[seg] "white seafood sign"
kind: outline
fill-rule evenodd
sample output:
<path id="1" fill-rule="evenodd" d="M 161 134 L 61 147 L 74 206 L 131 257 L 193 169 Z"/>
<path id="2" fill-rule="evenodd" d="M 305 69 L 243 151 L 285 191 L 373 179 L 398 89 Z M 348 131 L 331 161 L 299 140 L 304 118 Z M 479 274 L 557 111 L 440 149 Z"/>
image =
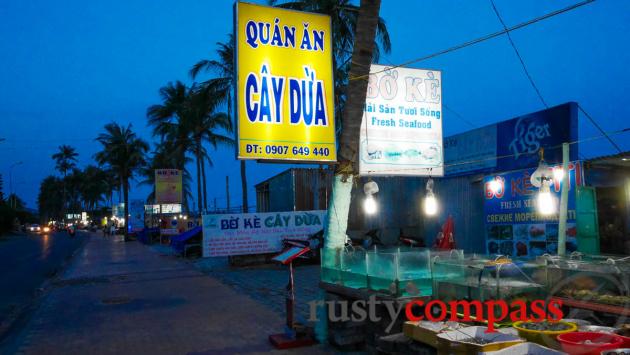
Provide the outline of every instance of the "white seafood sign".
<path id="1" fill-rule="evenodd" d="M 372 65 L 371 67 L 360 134 L 360 175 L 369 175 L 443 176 L 443 168 L 441 71 L 404 68 L 390 68 L 380 65 Z"/>

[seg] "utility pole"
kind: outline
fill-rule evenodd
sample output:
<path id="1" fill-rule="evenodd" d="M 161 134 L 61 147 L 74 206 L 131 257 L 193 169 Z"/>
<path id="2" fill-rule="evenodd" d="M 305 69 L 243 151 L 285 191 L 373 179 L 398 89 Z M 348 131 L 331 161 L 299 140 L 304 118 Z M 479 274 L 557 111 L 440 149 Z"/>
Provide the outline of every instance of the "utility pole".
<path id="1" fill-rule="evenodd" d="M 227 205 L 227 211 L 231 210 L 230 209 L 230 202 L 229 185 L 229 176 L 226 175 L 226 187 Z"/>
<path id="2" fill-rule="evenodd" d="M 569 157 L 569 143 L 563 143 L 562 146 L 563 163 L 562 167 L 563 175 L 561 185 L 561 194 L 559 215 L 558 234 L 558 255 L 563 256 L 566 254 L 566 226 L 568 205 L 569 175 L 568 167 Z"/>

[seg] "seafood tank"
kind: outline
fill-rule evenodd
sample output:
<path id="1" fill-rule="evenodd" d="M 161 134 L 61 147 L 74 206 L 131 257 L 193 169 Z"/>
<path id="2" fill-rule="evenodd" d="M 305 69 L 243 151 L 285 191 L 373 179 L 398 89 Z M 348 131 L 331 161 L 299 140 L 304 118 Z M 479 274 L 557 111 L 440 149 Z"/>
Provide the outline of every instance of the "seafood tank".
<path id="1" fill-rule="evenodd" d="M 599 311 L 610 313 L 624 312 L 630 305 L 630 257 L 624 257 L 601 255 L 587 255 L 574 253 L 569 256 L 563 257 L 546 255 L 536 258 L 538 262 L 546 266 L 546 281 L 547 291 L 550 296 L 558 297 L 570 302 L 574 301 L 575 305 L 582 308 L 588 308 L 597 307 Z"/>
<path id="2" fill-rule="evenodd" d="M 355 289 L 367 289 L 390 296 L 399 297 L 430 296 L 433 292 L 433 277 L 447 277 L 447 275 L 435 274 L 432 269 L 433 261 L 438 259 L 443 260 L 461 260 L 464 254 L 462 250 L 442 251 L 437 251 L 421 248 L 398 247 L 388 248 L 380 248 L 376 247 L 367 252 L 360 248 L 347 248 L 340 250 L 323 249 L 321 255 L 321 278 L 323 282 L 334 284 Z"/>
<path id="3" fill-rule="evenodd" d="M 544 295 L 546 275 L 544 266 L 539 263 L 526 260 L 515 260 L 504 257 L 496 257 L 475 254 L 462 259 L 436 259 L 433 266 L 435 276 L 433 282 L 433 297 L 444 301 L 457 300 L 478 300 L 482 302 L 486 300 L 496 300 L 500 299 L 510 302 L 517 299 L 528 302 Z M 441 277 L 437 275 L 448 275 L 448 277 Z"/>
<path id="4" fill-rule="evenodd" d="M 396 297 L 407 297 L 428 296 L 432 294 L 433 281 L 432 264 L 432 258 L 440 255 L 444 258 L 463 258 L 463 251 L 457 250 L 444 252 L 421 248 L 407 248 L 402 247 L 398 248 L 372 250 L 367 253 L 367 285 L 370 290 Z"/>

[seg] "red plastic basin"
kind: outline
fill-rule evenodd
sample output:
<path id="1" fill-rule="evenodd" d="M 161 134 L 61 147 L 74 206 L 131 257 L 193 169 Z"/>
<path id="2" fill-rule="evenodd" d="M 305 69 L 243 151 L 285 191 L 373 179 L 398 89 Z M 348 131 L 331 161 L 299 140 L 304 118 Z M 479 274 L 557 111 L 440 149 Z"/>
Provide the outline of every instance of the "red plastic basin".
<path id="1" fill-rule="evenodd" d="M 599 355 L 602 351 L 610 349 L 619 348 L 624 343 L 624 339 L 620 336 L 614 334 L 590 332 L 573 332 L 564 334 L 558 335 L 557 339 L 561 344 L 563 351 L 573 355 L 581 355 L 588 354 Z"/>

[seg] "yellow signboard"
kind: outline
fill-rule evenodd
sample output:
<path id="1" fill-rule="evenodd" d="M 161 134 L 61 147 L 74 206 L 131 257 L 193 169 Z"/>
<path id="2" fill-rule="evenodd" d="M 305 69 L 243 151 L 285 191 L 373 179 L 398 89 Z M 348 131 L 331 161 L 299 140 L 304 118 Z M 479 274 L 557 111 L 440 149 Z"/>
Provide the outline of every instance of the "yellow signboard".
<path id="1" fill-rule="evenodd" d="M 178 204 L 182 203 L 182 171 L 177 169 L 155 169 L 155 204 Z"/>
<path id="2" fill-rule="evenodd" d="M 336 162 L 331 24 L 329 16 L 238 2 L 236 8 L 237 89 L 238 135 L 238 159 L 277 160 L 294 160 L 320 162 Z"/>

